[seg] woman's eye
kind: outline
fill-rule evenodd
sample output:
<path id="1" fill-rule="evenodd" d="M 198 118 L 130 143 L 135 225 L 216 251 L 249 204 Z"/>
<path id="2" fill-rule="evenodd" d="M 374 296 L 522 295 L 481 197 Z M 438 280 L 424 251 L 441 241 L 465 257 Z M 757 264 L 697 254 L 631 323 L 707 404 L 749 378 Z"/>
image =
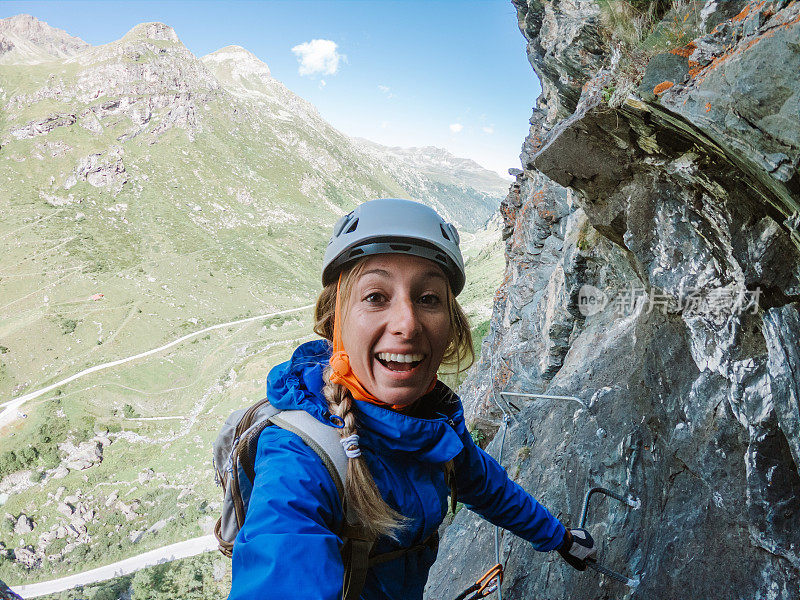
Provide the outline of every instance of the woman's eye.
<path id="1" fill-rule="evenodd" d="M 421 304 L 428 305 L 432 306 L 440 304 L 440 298 L 435 294 L 425 294 L 419 300 Z"/>
<path id="2" fill-rule="evenodd" d="M 385 298 L 381 293 L 374 292 L 367 295 L 364 300 L 369 303 L 378 303 L 382 302 Z"/>

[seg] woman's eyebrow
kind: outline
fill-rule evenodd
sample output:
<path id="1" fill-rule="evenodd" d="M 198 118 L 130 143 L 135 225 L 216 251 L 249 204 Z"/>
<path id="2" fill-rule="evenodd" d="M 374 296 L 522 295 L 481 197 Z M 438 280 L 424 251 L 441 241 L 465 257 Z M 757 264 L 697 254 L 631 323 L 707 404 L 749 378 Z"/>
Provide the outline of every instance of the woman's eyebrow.
<path id="1" fill-rule="evenodd" d="M 393 276 L 387 271 L 383 269 L 375 268 L 362 272 L 361 277 L 373 274 L 389 279 Z M 424 276 L 426 278 L 438 278 L 442 280 L 447 281 L 447 279 L 441 271 L 437 270 L 432 270 L 425 273 Z"/>
<path id="2" fill-rule="evenodd" d="M 440 278 L 446 282 L 447 280 L 446 276 L 440 271 L 438 270 L 431 270 L 424 275 L 427 277 Z"/>
<path id="3" fill-rule="evenodd" d="M 365 271 L 361 274 L 361 277 L 368 276 L 366 275 L 375 274 L 387 278 L 392 278 L 389 272 L 385 270 L 376 268 Z"/>

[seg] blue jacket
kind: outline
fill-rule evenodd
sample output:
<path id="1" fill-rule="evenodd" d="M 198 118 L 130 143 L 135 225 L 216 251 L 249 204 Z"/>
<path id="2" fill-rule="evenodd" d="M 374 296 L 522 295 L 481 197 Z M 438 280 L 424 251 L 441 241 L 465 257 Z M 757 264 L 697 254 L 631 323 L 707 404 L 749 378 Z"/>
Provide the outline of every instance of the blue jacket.
<path id="1" fill-rule="evenodd" d="M 355 401 L 360 445 L 376 484 L 389 505 L 410 519 L 410 525 L 399 534 L 399 542 L 383 537 L 377 541 L 375 551 L 381 553 L 422 543 L 439 527 L 447 511 L 448 488 L 441 465 L 455 458 L 458 499 L 481 516 L 531 542 L 540 551 L 552 550 L 561 543 L 565 530 L 558 520 L 510 478 L 494 459 L 475 445 L 465 426 L 462 403 L 442 383 L 415 405 L 428 412 L 426 417 L 406 415 L 365 402 Z M 341 501 L 331 477 L 319 457 L 293 433 L 270 426 L 260 435 L 255 464 L 256 475 L 245 522 L 235 541 L 233 552 L 233 582 L 229 600 L 283 599 L 336 600 L 341 597 L 343 576 L 339 532 L 343 520 Z M 280 409 L 303 409 L 322 422 L 329 423 L 327 404 L 320 391 L 323 385 L 322 372 L 331 352 L 328 342 L 320 340 L 300 345 L 289 361 L 273 368 L 268 377 L 269 402 Z M 432 550 L 409 553 L 370 569 L 362 596 L 364 600 L 419 600 L 436 553 Z"/>

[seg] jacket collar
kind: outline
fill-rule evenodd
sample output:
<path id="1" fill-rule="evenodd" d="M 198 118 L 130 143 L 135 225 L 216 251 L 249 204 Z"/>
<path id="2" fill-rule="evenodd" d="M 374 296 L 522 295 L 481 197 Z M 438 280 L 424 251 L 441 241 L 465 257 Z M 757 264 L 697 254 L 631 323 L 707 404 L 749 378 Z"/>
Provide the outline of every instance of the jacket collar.
<path id="1" fill-rule="evenodd" d="M 410 453 L 417 459 L 425 462 L 442 463 L 452 459 L 462 450 L 463 445 L 454 427 L 463 425 L 463 409 L 454 394 L 443 384 L 437 383 L 436 388 L 418 401 L 425 407 L 430 407 L 427 418 L 408 415 L 362 401 L 354 401 L 363 446 L 379 453 Z M 316 340 L 302 344 L 296 349 L 290 360 L 273 368 L 268 375 L 267 392 L 270 403 L 277 408 L 284 410 L 299 409 L 304 410 L 323 423 L 332 424 L 326 401 L 321 392 L 323 385 L 322 372 L 327 365 L 331 350 L 330 345 L 326 340 Z"/>

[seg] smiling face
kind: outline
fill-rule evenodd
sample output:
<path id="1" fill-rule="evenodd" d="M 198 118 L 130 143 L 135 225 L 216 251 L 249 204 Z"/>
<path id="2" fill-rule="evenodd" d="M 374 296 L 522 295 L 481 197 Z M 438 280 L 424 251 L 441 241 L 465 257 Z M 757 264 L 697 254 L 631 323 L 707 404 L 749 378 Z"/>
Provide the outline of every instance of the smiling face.
<path id="1" fill-rule="evenodd" d="M 343 300 L 342 343 L 349 357 L 352 370 L 366 389 L 386 404 L 402 406 L 410 405 L 426 392 L 438 369 L 451 338 L 451 323 L 448 305 L 449 284 L 442 270 L 431 261 L 415 256 L 396 254 L 372 256 L 366 260 L 348 298 Z"/>

